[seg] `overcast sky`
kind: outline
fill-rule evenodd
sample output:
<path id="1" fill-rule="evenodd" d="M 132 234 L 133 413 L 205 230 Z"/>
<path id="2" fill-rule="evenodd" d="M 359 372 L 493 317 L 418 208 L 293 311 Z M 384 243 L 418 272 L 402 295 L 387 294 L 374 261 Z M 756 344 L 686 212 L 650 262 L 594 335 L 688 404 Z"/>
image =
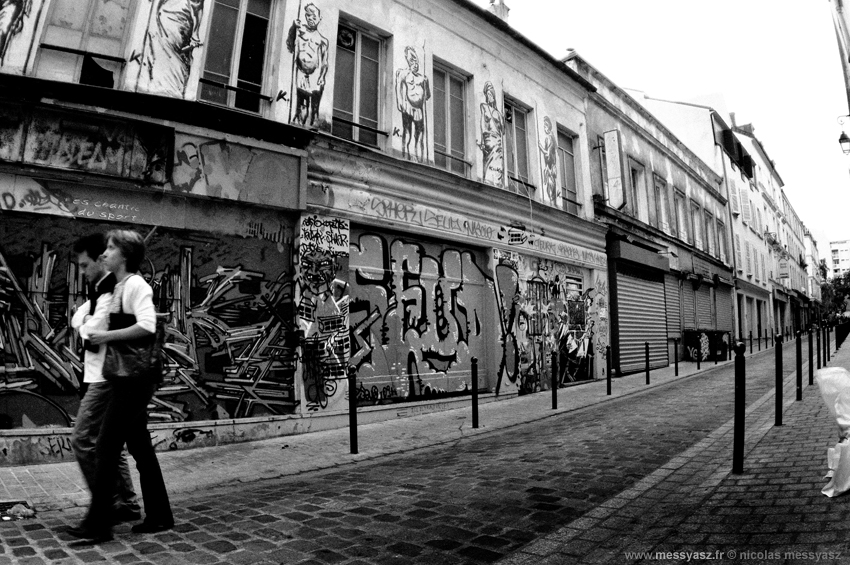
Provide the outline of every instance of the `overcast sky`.
<path id="1" fill-rule="evenodd" d="M 821 259 L 828 257 L 829 241 L 850 239 L 850 156 L 844 156 L 837 141 L 842 129 L 836 118 L 849 112 L 828 0 L 507 0 L 510 25 L 558 58 L 562 58 L 570 47 L 621 87 L 640 90 L 655 98 L 685 101 L 720 92 L 739 125 L 751 123 L 785 183 L 784 190 L 801 219 L 816 238 Z M 473 0 L 486 8 L 490 0 Z M 845 126 L 850 136 L 850 119 Z"/>

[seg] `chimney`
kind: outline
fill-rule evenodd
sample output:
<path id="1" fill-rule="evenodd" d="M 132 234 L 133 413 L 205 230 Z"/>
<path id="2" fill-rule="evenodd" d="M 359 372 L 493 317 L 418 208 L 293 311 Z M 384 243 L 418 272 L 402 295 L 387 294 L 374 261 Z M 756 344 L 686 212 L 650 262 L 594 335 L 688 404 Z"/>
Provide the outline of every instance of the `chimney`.
<path id="1" fill-rule="evenodd" d="M 508 15 L 510 8 L 506 5 L 504 0 L 490 0 L 490 5 L 487 11 L 489 11 L 507 23 Z"/>
<path id="2" fill-rule="evenodd" d="M 732 127 L 736 127 L 736 119 L 735 112 L 730 112 L 729 115 L 732 125 Z"/>

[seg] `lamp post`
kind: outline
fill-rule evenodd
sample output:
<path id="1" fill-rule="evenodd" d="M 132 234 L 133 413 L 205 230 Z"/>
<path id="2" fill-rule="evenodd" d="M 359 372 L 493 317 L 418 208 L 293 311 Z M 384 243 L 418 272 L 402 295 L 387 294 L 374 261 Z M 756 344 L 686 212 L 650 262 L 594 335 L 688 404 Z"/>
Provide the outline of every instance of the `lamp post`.
<path id="1" fill-rule="evenodd" d="M 850 136 L 847 135 L 843 130 L 838 140 L 842 150 L 845 155 L 850 155 Z"/>

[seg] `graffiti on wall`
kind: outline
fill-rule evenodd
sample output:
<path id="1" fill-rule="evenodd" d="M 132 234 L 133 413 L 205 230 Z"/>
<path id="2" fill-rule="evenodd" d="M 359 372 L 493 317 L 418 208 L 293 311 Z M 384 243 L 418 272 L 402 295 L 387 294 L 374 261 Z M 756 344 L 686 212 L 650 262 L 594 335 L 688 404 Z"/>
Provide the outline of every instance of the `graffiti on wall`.
<path id="1" fill-rule="evenodd" d="M 498 186 L 503 186 L 504 173 L 503 142 L 505 127 L 504 117 L 499 109 L 495 89 L 491 81 L 487 81 L 483 89 L 485 101 L 480 106 L 480 120 L 481 140 L 477 143 L 482 152 L 483 164 L 483 170 L 482 177 L 485 182 Z"/>
<path id="2" fill-rule="evenodd" d="M 521 393 L 535 392 L 550 386 L 552 353 L 557 352 L 559 373 L 556 381 L 562 383 L 593 378 L 592 359 L 594 355 L 595 321 L 589 314 L 598 291 L 593 288 L 585 288 L 583 271 L 575 267 L 545 259 L 494 250 L 494 262 L 498 316 L 502 335 L 502 352 L 498 375 L 497 390 L 510 390 L 515 387 Z"/>
<path id="3" fill-rule="evenodd" d="M 179 134 L 175 138 L 174 168 L 170 187 L 177 192 L 269 205 L 294 208 L 298 207 L 300 171 L 299 159 L 294 156 L 224 141 Z"/>
<path id="4" fill-rule="evenodd" d="M 314 3 L 308 3 L 303 10 L 303 22 L 299 3 L 299 13 L 290 27 L 286 42 L 287 49 L 293 56 L 291 83 L 290 104 L 289 122 L 312 126 L 316 125 L 319 117 L 319 111 L 329 67 L 329 41 L 320 31 L 319 26 L 322 20 L 321 11 Z"/>
<path id="5" fill-rule="evenodd" d="M 294 379 L 298 363 L 298 335 L 295 323 L 289 254 L 272 241 L 157 228 L 149 241 L 148 259 L 141 271 L 154 289 L 154 300 L 158 311 L 169 315 L 164 354 L 167 372 L 150 405 L 150 419 L 156 422 L 167 422 L 246 417 L 292 413 L 298 409 Z M 60 412 L 76 413 L 81 370 L 78 340 L 68 326 L 73 310 L 85 301 L 84 285 L 69 248 L 78 237 L 96 229 L 108 230 L 117 224 L 74 222 L 48 216 L 26 220 L 9 216 L 0 227 L 0 359 L 4 370 L 0 388 L 0 410 L 5 416 L 5 427 L 36 425 L 67 425 Z M 34 249 L 31 233 L 45 234 L 46 240 Z M 16 390 L 31 393 L 11 395 Z"/>
<path id="6" fill-rule="evenodd" d="M 348 391 L 346 380 L 350 346 L 348 331 L 349 321 L 349 287 L 348 283 L 349 225 L 347 220 L 315 215 L 302 216 L 298 234 L 298 265 L 295 300 L 299 326 L 302 333 L 301 340 L 303 363 L 303 389 L 305 408 L 309 411 L 342 408 Z"/>
<path id="7" fill-rule="evenodd" d="M 145 37 L 145 41 L 142 54 L 130 57 L 140 64 L 138 88 L 142 91 L 181 98 L 184 97 L 196 49 L 202 46 L 199 33 L 205 0 L 155 0 Z"/>
<path id="8" fill-rule="evenodd" d="M 539 145 L 541 153 L 542 177 L 544 190 L 543 197 L 550 205 L 557 206 L 559 197 L 557 171 L 557 152 L 558 146 L 551 118 L 546 115 L 543 120 L 543 141 Z"/>
<path id="9" fill-rule="evenodd" d="M 400 237 L 392 237 L 366 232 L 352 238 L 351 270 L 353 279 L 350 332 L 352 341 L 351 365 L 358 369 L 358 401 L 391 402 L 415 400 L 468 393 L 472 356 L 477 354 L 483 363 L 487 321 L 484 310 L 487 298 L 493 296 L 492 279 L 483 272 L 472 251 Z"/>
<path id="10" fill-rule="evenodd" d="M 426 117 L 426 103 L 431 97 L 430 83 L 428 77 L 420 71 L 420 60 L 425 61 L 424 45 L 422 59 L 413 46 L 405 46 L 404 55 L 407 65 L 396 70 L 395 77 L 395 86 L 396 106 L 401 114 L 402 122 L 402 155 L 409 159 L 414 158 L 421 163 L 426 158 L 426 147 L 428 143 L 425 121 Z M 411 141 L 413 145 L 413 152 L 411 153 Z"/>
<path id="11" fill-rule="evenodd" d="M 593 298 L 589 314 L 593 321 L 596 332 L 596 350 L 604 361 L 606 354 L 606 348 L 609 343 L 609 315 L 608 286 L 607 271 L 596 275 L 593 290 Z"/>

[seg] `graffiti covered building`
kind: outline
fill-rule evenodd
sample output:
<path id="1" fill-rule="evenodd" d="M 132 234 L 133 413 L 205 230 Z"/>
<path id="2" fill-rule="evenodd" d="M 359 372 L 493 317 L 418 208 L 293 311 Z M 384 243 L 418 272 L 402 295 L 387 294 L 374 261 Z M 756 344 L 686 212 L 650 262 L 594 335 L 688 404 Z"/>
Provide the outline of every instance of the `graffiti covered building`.
<path id="1" fill-rule="evenodd" d="M 68 327 L 73 311 L 86 300 L 85 285 L 70 248 L 80 235 L 128 226 L 147 236 L 149 253 L 141 272 L 153 286 L 156 307 L 169 318 L 165 346 L 166 376 L 148 409 L 160 450 L 315 429 L 316 417 L 344 413 L 350 393 L 363 406 L 448 399 L 470 393 L 473 359 L 478 361 L 480 389 L 496 394 L 521 394 L 549 387 L 553 358 L 557 358 L 560 383 L 598 378 L 604 370 L 609 322 L 605 229 L 594 223 L 586 104 L 593 85 L 490 14 L 465 0 L 429 0 L 424 3 L 260 0 L 120 2 L 97 0 L 33 0 L 0 30 L 0 394 L 2 464 L 61 459 L 78 402 L 81 371 L 79 338 Z M 43 438 L 15 436 L 15 429 L 54 426 Z M 346 374 L 356 369 L 356 390 L 349 390 Z"/>
<path id="2" fill-rule="evenodd" d="M 733 324 L 732 260 L 728 243 L 727 200 L 720 177 L 629 94 L 617 86 L 573 51 L 564 61 L 596 86 L 588 107 L 588 141 L 591 147 L 591 181 L 597 219 L 607 226 L 608 273 L 610 289 L 613 365 L 618 374 L 645 370 L 647 344 L 651 368 L 672 364 L 675 359 L 705 360 L 726 356 Z"/>

